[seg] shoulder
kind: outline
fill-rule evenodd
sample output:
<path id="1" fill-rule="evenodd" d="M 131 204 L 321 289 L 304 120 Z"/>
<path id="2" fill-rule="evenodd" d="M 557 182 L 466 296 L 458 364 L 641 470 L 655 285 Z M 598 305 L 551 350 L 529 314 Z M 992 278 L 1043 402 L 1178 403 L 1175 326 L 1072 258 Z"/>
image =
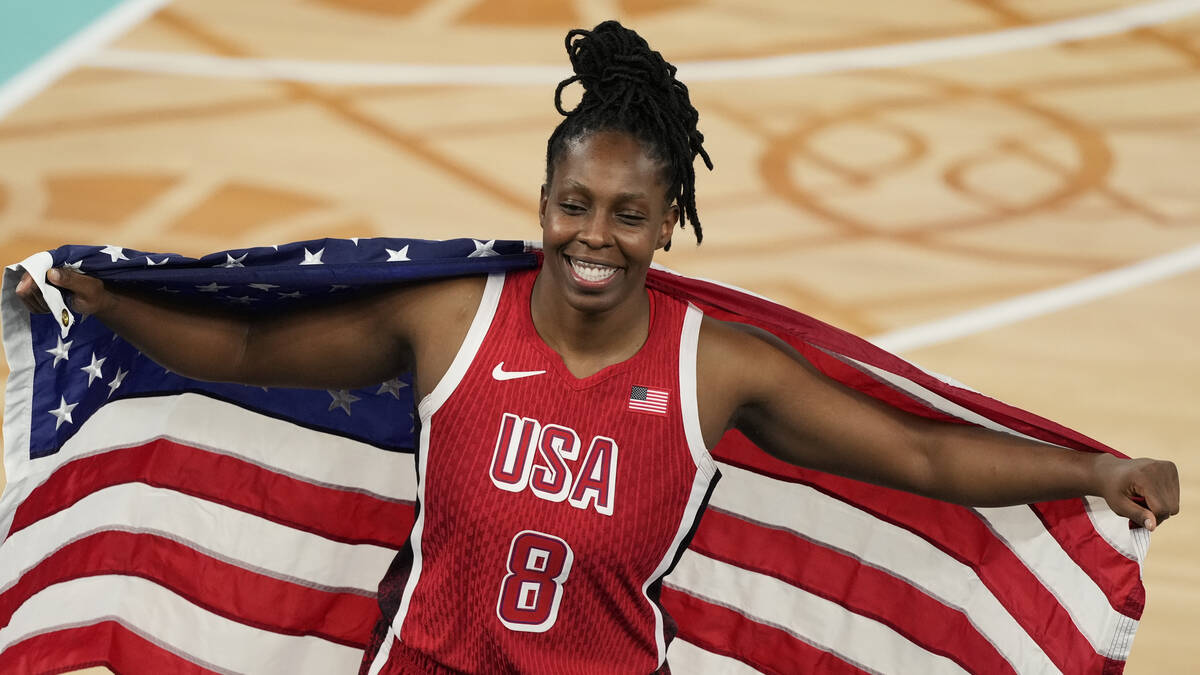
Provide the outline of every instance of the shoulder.
<path id="1" fill-rule="evenodd" d="M 705 439 L 711 448 L 726 430 L 736 425 L 742 410 L 749 406 L 765 403 L 779 395 L 781 384 L 796 377 L 796 372 L 804 368 L 796 362 L 804 360 L 794 349 L 767 331 L 746 324 L 719 320 L 705 315 L 701 324 L 697 350 L 697 401 Z"/>
<path id="2" fill-rule="evenodd" d="M 816 373 L 815 368 L 795 349 L 783 340 L 766 330 L 746 324 L 720 320 L 705 316 L 701 326 L 697 355 L 698 376 L 704 381 L 706 387 L 718 387 L 729 392 L 735 408 L 770 396 L 782 387 L 787 387 L 807 375 Z"/>
<path id="3" fill-rule="evenodd" d="M 418 341 L 421 337 L 442 335 L 460 325 L 468 327 L 483 297 L 487 279 L 486 275 L 477 275 L 436 280 L 400 286 L 389 291 L 387 307 L 392 313 L 391 319 L 400 331 Z"/>

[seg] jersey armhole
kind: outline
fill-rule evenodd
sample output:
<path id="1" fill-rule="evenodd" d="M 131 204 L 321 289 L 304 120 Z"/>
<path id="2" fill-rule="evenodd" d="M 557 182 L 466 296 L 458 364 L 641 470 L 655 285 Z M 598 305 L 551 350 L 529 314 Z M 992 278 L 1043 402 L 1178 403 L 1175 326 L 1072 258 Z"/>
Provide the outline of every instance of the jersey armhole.
<path id="1" fill-rule="evenodd" d="M 418 406 L 418 412 L 422 419 L 427 419 L 434 414 L 455 390 L 465 375 L 489 330 L 498 306 L 505 280 L 505 273 L 494 273 L 488 275 L 481 301 L 467 333 L 449 368 L 430 393 L 423 398 Z"/>
<path id="2" fill-rule="evenodd" d="M 683 425 L 687 444 L 697 468 L 707 479 L 711 479 L 716 471 L 716 466 L 704 441 L 698 410 L 696 373 L 697 369 L 698 341 L 704 313 L 693 304 L 688 303 L 681 332 L 679 355 L 680 402 Z"/>

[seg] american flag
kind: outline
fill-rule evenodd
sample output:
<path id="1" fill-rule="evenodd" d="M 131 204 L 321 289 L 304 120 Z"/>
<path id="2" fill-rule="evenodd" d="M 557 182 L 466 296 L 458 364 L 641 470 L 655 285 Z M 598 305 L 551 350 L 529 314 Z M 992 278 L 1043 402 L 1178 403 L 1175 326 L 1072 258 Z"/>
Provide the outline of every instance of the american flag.
<path id="1" fill-rule="evenodd" d="M 5 274 L 2 303 L 5 347 L 10 365 L 4 431 L 7 484 L 0 505 L 0 672 L 37 673 L 104 664 L 121 673 L 355 673 L 377 611 L 375 589 L 412 523 L 415 480 L 409 417 L 413 407 L 408 380 L 398 379 L 354 391 L 284 390 L 198 382 L 165 371 L 91 318 L 60 324 L 61 314 L 29 316 L 12 292 L 20 271 Z M 664 585 L 661 600 L 680 626 L 668 656 L 676 673 L 784 672 L 987 673 L 1121 672 L 1145 601 L 1139 573 L 1149 538 L 1092 498 L 1006 508 L 969 509 L 801 469 L 776 461 L 733 432 L 712 450 L 724 476 L 690 546 Z M 326 302 L 367 285 L 535 266 L 532 246 L 520 241 L 331 239 L 217 253 L 198 260 L 121 248 L 66 246 L 26 262 L 35 271 L 67 263 L 110 282 L 246 312 L 271 312 L 304 302 Z M 974 424 L 1082 450 L 1111 451 L 1092 439 L 929 374 L 847 333 L 735 289 L 652 269 L 648 284 L 692 302 L 715 318 L 741 321 L 775 332 L 830 377 L 913 414 Z"/>
<path id="2" fill-rule="evenodd" d="M 633 385 L 631 391 L 628 402 L 628 409 L 634 411 L 662 415 L 666 415 L 669 402 L 669 392 L 666 390 L 637 385 Z"/>

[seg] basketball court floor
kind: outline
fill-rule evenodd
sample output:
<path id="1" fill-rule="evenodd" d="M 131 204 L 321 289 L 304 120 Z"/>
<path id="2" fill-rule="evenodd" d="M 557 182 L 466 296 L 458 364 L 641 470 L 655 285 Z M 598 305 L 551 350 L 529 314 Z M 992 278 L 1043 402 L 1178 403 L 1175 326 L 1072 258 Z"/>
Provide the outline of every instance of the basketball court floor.
<path id="1" fill-rule="evenodd" d="M 189 254 L 328 236 L 539 238 L 536 210 L 547 136 L 555 123 L 553 85 L 567 74 L 563 34 L 614 17 L 637 29 L 679 69 L 690 87 L 716 171 L 698 176 L 698 205 L 706 237 L 702 247 L 685 230 L 657 261 L 679 271 L 742 286 L 849 330 L 988 394 L 1073 427 L 1123 451 L 1177 461 L 1183 480 L 1183 514 L 1155 533 L 1145 568 L 1148 603 L 1126 672 L 1136 675 L 1194 672 L 1200 660 L 1200 519 L 1192 510 L 1200 500 L 1200 161 L 1200 2 L 1085 0 L 846 0 L 258 0 L 88 0 L 77 17 L 35 17 L 37 25 L 62 24 L 48 41 L 0 44 L 0 260 L 7 264 L 64 243 L 107 244 Z"/>

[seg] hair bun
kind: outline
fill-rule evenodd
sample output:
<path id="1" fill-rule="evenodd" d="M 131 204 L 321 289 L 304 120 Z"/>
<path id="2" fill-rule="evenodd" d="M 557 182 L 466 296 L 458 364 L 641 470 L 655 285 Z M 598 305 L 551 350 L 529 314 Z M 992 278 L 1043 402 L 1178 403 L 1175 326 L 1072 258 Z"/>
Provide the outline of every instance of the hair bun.
<path id="1" fill-rule="evenodd" d="M 675 67 L 668 63 L 637 33 L 614 20 L 609 20 L 597 25 L 593 30 L 575 29 L 568 32 L 565 45 L 574 73 L 572 77 L 560 83 L 555 93 L 555 105 L 560 114 L 569 115 L 578 110 L 579 106 L 570 111 L 564 110 L 561 100 L 562 91 L 573 82 L 580 82 L 584 89 L 584 98 L 595 97 L 603 104 L 618 103 L 622 108 L 635 101 L 667 93 L 674 83 Z"/>

